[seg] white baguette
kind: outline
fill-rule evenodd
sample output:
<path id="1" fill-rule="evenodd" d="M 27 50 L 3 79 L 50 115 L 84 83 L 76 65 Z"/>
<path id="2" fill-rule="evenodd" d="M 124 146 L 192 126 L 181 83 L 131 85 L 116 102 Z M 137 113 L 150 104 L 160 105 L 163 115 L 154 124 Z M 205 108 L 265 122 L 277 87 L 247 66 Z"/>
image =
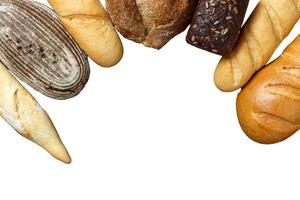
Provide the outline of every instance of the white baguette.
<path id="1" fill-rule="evenodd" d="M 71 159 L 65 147 L 62 143 L 54 126 L 52 122 L 47 113 L 43 110 L 39 104 L 31 95 L 5 67 L 0 63 L 0 115 L 21 135 L 39 145 L 48 151 L 51 155 L 60 160 L 66 163 L 70 163 Z"/>
<path id="2" fill-rule="evenodd" d="M 118 34 L 114 28 L 109 16 L 99 0 L 48 0 L 49 3 L 59 16 L 64 26 L 78 44 L 91 59 L 95 62 L 101 66 L 106 67 L 110 67 L 117 64 L 122 58 L 123 54 L 123 46 Z"/>
<path id="3" fill-rule="evenodd" d="M 261 0 L 247 21 L 242 30 L 235 48 L 231 54 L 223 57 L 219 63 L 215 72 L 215 76 L 214 78 L 216 86 L 222 91 L 229 92 L 236 90 L 244 86 L 254 74 L 264 66 L 270 59 L 274 52 L 280 44 L 288 35 L 294 26 L 298 21 L 300 17 L 300 0 Z"/>

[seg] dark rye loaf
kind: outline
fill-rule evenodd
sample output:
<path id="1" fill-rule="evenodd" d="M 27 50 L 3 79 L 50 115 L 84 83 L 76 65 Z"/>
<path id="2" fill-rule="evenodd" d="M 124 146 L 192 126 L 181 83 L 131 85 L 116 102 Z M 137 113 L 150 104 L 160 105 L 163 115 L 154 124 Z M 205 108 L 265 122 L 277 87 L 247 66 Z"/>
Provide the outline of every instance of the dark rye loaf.
<path id="1" fill-rule="evenodd" d="M 64 28 L 54 12 L 44 5 L 39 3 L 27 0 L 0 0 L 0 59 L 3 64 L 19 78 L 31 86 L 38 91 L 49 97 L 57 99 L 65 99 L 70 98 L 78 94 L 83 88 L 88 80 L 90 71 L 86 55 L 81 50 Z"/>
<path id="2" fill-rule="evenodd" d="M 197 47 L 220 55 L 224 55 L 229 54 L 232 50 L 237 40 L 245 15 L 248 6 L 249 0 L 200 0 L 198 3 L 187 37 L 187 41 L 188 43 Z"/>

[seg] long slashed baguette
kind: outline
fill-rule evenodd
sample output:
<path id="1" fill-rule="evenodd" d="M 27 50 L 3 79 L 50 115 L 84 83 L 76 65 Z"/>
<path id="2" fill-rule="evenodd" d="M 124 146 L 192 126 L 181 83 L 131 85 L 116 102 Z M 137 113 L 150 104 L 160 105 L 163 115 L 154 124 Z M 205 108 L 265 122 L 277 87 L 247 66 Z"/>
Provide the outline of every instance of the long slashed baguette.
<path id="1" fill-rule="evenodd" d="M 1 63 L 0 65 L 0 115 L 21 135 L 39 145 L 48 151 L 51 155 L 60 160 L 66 163 L 70 163 L 71 159 L 65 147 L 61 141 L 55 128 L 51 120 L 48 115 L 41 107 L 38 103 L 30 94 L 10 73 Z"/>
<path id="2" fill-rule="evenodd" d="M 123 47 L 120 39 L 117 32 L 114 28 L 109 16 L 99 0 L 48 0 L 49 3 L 60 17 L 65 27 L 79 45 L 92 60 L 101 66 L 105 67 L 109 67 L 114 65 L 118 63 L 121 59 L 123 55 Z"/>
<path id="3" fill-rule="evenodd" d="M 300 0 L 261 0 L 244 26 L 240 35 L 236 46 L 231 54 L 223 57 L 217 67 L 215 74 L 215 84 L 220 90 L 228 92 L 241 88 L 253 75 L 257 71 L 267 63 L 276 49 L 287 35 L 288 35 L 300 17 Z"/>
<path id="4" fill-rule="evenodd" d="M 237 99 L 237 112 L 240 124 L 245 133 L 253 140 L 262 143 L 274 143 L 282 141 L 290 136 L 300 129 L 300 34 L 295 40 L 284 52 L 279 58 L 256 74 L 252 80 L 242 90 Z"/>

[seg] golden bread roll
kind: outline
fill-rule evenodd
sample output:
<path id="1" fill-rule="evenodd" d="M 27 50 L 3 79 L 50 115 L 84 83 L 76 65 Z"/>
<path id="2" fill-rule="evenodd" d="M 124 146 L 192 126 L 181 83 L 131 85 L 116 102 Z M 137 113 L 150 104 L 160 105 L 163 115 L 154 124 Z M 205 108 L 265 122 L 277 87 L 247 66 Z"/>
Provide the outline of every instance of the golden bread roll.
<path id="1" fill-rule="evenodd" d="M 267 66 L 255 75 L 254 77 L 242 90 L 238 96 L 237 101 L 237 113 L 240 124 L 244 132 L 253 140 L 260 143 L 264 143 L 268 144 L 282 141 L 294 134 L 300 127 L 300 34 L 295 40 L 284 52 L 279 58 Z"/>

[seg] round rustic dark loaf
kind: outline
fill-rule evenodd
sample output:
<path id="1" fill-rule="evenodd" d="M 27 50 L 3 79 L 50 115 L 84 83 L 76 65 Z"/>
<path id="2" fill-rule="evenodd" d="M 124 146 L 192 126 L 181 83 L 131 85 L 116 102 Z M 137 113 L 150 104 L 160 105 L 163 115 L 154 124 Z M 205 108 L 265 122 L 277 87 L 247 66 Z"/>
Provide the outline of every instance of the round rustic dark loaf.
<path id="1" fill-rule="evenodd" d="M 142 43 L 146 46 L 158 49 L 162 48 L 167 42 L 178 34 L 185 30 L 190 23 L 195 9 L 197 0 L 122 0 L 106 0 L 107 7 L 113 23 L 119 32 L 125 37 L 139 43 Z"/>
<path id="2" fill-rule="evenodd" d="M 38 91 L 49 97 L 57 99 L 65 99 L 70 98 L 78 94 L 83 88 L 88 80 L 90 71 L 88 61 L 86 56 L 64 28 L 54 12 L 47 7 L 39 3 L 31 1 L 15 0 L 1 0 L 0 5 L 0 59 L 3 64 L 19 78 L 31 86 Z"/>

